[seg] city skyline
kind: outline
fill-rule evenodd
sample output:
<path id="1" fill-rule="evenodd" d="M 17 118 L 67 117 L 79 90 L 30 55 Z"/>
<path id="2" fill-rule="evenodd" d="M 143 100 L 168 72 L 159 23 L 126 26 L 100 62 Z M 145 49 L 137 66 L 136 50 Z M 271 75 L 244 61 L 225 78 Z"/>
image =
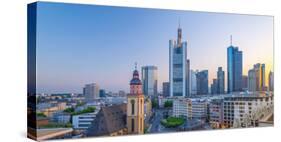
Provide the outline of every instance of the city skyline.
<path id="1" fill-rule="evenodd" d="M 195 70 L 208 70 L 209 74 L 209 85 L 216 76 L 217 67 L 221 67 L 226 72 L 227 47 L 230 45 L 230 35 L 233 35 L 233 45 L 239 47 L 239 50 L 243 51 L 243 75 L 247 75 L 248 71 L 255 63 L 265 63 L 266 69 L 266 84 L 267 86 L 269 70 L 273 71 L 273 17 L 265 16 L 244 15 L 183 11 L 168 11 L 148 9 L 135 9 L 123 7 L 117 7 L 95 6 L 96 8 L 78 5 L 50 3 L 39 3 L 41 9 L 38 13 L 38 22 L 37 75 L 37 83 L 38 93 L 61 93 L 68 92 L 81 93 L 84 85 L 93 82 L 99 84 L 100 88 L 111 91 L 126 90 L 128 93 L 128 81 L 131 77 L 132 65 L 137 61 L 139 65 L 138 68 L 140 70 L 142 66 L 153 65 L 158 68 L 158 87 L 160 91 L 162 87 L 162 82 L 167 82 L 169 79 L 169 47 L 168 43 L 170 39 L 176 39 L 179 17 L 182 30 L 183 40 L 187 40 L 187 58 L 190 59 L 190 69 Z"/>

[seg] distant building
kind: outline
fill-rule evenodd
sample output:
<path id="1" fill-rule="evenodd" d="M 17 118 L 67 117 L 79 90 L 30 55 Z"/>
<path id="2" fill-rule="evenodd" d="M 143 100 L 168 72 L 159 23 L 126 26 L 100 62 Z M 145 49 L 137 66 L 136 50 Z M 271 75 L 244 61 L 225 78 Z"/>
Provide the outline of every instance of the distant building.
<path id="1" fill-rule="evenodd" d="M 142 75 L 143 91 L 144 95 L 149 96 L 157 95 L 157 81 L 158 83 L 157 74 L 157 67 L 155 66 L 146 66 L 142 67 Z"/>
<path id="2" fill-rule="evenodd" d="M 242 88 L 243 90 L 247 90 L 248 88 L 248 76 L 247 75 L 243 75 L 242 78 Z"/>
<path id="3" fill-rule="evenodd" d="M 268 78 L 268 83 L 269 91 L 274 91 L 274 75 L 272 71 L 270 71 Z"/>
<path id="4" fill-rule="evenodd" d="M 199 95 L 208 94 L 209 90 L 208 85 L 208 70 L 203 70 L 199 72 L 197 72 L 196 77 L 197 85 L 196 83 L 197 89 L 197 94 Z"/>
<path id="5" fill-rule="evenodd" d="M 165 97 L 169 97 L 170 95 L 170 86 L 169 82 L 163 82 L 162 89 L 163 87 L 162 93 L 163 91 L 163 96 Z"/>
<path id="6" fill-rule="evenodd" d="M 254 65 L 254 69 L 256 72 L 256 90 L 259 91 L 263 91 L 263 89 L 265 86 L 265 64 L 262 64 L 258 63 Z"/>
<path id="7" fill-rule="evenodd" d="M 256 84 L 257 80 L 256 71 L 254 69 L 250 69 L 248 72 L 248 90 L 252 92 L 253 91 L 257 91 L 257 85 Z"/>
<path id="8" fill-rule="evenodd" d="M 263 64 L 258 63 L 254 65 L 253 69 L 249 70 L 248 73 L 248 82 L 249 80 L 248 85 L 249 91 L 266 91 L 267 89 L 267 87 L 265 85 L 265 65 Z"/>
<path id="9" fill-rule="evenodd" d="M 61 112 L 57 112 L 53 114 L 53 120 L 54 122 L 66 124 L 70 122 L 71 115 L 67 113 Z"/>
<path id="10" fill-rule="evenodd" d="M 197 93 L 197 83 L 196 72 L 192 70 L 190 72 L 190 88 L 191 92 L 190 90 L 191 95 L 196 95 Z"/>
<path id="11" fill-rule="evenodd" d="M 106 91 L 104 89 L 100 89 L 99 94 L 100 97 L 102 98 L 106 97 Z"/>
<path id="12" fill-rule="evenodd" d="M 232 38 L 231 40 L 231 44 L 227 49 L 227 76 L 228 90 L 227 88 L 228 93 L 233 92 L 242 91 L 242 80 L 243 62 L 243 55 L 242 51 L 239 51 L 238 47 L 236 47 L 232 46 Z"/>
<path id="13" fill-rule="evenodd" d="M 170 92 L 170 96 L 174 96 L 183 97 L 188 95 L 187 92 L 187 85 L 188 85 L 186 76 L 188 72 L 187 71 L 187 42 L 183 42 L 182 39 L 182 30 L 180 26 L 178 28 L 178 32 L 177 41 L 173 40 L 169 40 L 169 72 Z"/>
<path id="14" fill-rule="evenodd" d="M 187 59 L 186 66 L 186 78 L 187 82 L 186 80 L 187 85 L 186 86 L 186 96 L 189 97 L 191 96 L 190 87 L 190 78 L 191 80 L 190 73 L 190 61 L 191 60 Z"/>
<path id="15" fill-rule="evenodd" d="M 118 95 L 120 97 L 126 97 L 126 92 L 123 90 L 119 90 Z"/>
<path id="16" fill-rule="evenodd" d="M 217 79 L 213 79 L 213 81 L 211 85 L 211 94 L 218 94 L 218 87 L 219 89 L 218 84 L 218 80 Z"/>
<path id="17" fill-rule="evenodd" d="M 83 93 L 85 96 L 85 98 L 86 102 L 90 102 L 94 100 L 99 98 L 100 97 L 99 94 L 100 89 L 99 88 L 98 84 L 94 83 L 90 84 L 86 84 L 84 88 L 83 89 Z"/>
<path id="18" fill-rule="evenodd" d="M 222 69 L 222 67 L 219 67 L 217 73 L 217 85 L 218 89 L 217 87 L 217 93 L 220 94 L 224 94 L 225 90 L 225 73 Z"/>

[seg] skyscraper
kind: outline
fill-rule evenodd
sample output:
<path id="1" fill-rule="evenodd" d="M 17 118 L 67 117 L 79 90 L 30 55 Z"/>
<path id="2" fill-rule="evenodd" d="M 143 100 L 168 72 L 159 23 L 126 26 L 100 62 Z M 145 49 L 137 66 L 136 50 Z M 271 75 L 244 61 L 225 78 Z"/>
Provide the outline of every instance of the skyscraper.
<path id="1" fill-rule="evenodd" d="M 197 82 L 196 75 L 196 71 L 191 70 L 190 73 L 190 88 L 191 92 L 190 90 L 191 95 L 196 95 L 197 93 Z"/>
<path id="2" fill-rule="evenodd" d="M 274 74 L 271 70 L 268 77 L 268 83 L 269 91 L 274 91 Z"/>
<path id="3" fill-rule="evenodd" d="M 100 89 L 99 94 L 100 97 L 106 97 L 106 91 L 104 89 Z"/>
<path id="4" fill-rule="evenodd" d="M 186 61 L 186 96 L 190 96 L 191 95 L 190 92 L 190 61 L 188 58 Z"/>
<path id="5" fill-rule="evenodd" d="M 254 69 L 250 69 L 248 72 L 248 90 L 252 92 L 256 91 L 257 90 L 256 86 L 257 87 L 256 83 L 257 85 L 256 71 Z"/>
<path id="6" fill-rule="evenodd" d="M 142 87 L 144 95 L 148 96 L 157 95 L 157 67 L 155 66 L 146 66 L 142 67 L 142 79 L 143 85 Z"/>
<path id="7" fill-rule="evenodd" d="M 242 78 L 242 88 L 243 90 L 247 90 L 248 88 L 248 76 L 247 75 L 243 75 Z"/>
<path id="8" fill-rule="evenodd" d="M 264 89 L 266 87 L 265 82 L 265 64 L 261 64 L 261 83 L 262 81 L 261 86 L 262 84 L 262 89 Z"/>
<path id="9" fill-rule="evenodd" d="M 199 72 L 197 72 L 196 77 L 197 83 L 196 87 L 197 85 L 197 94 L 199 95 L 208 94 L 209 90 L 208 83 L 208 70 L 203 70 Z"/>
<path id="10" fill-rule="evenodd" d="M 187 44 L 186 40 L 184 43 L 182 40 L 182 30 L 180 26 L 179 24 L 177 36 L 177 41 L 173 40 L 169 40 L 169 72 L 170 92 L 170 96 L 187 96 L 187 84 L 188 86 L 187 80 L 187 76 L 186 78 L 187 72 Z"/>
<path id="11" fill-rule="evenodd" d="M 218 80 L 217 79 L 213 79 L 213 81 L 211 85 L 211 94 L 218 94 L 219 91 L 218 90 L 219 86 L 218 88 Z"/>
<path id="12" fill-rule="evenodd" d="M 86 84 L 84 88 L 83 89 L 83 93 L 85 96 L 85 98 L 86 102 L 90 102 L 94 100 L 94 99 L 98 99 L 100 97 L 99 95 L 100 91 L 99 93 L 100 90 L 98 84 L 94 83 L 90 83 L 92 84 Z"/>
<path id="13" fill-rule="evenodd" d="M 217 93 L 220 94 L 224 94 L 225 88 L 225 73 L 222 69 L 222 67 L 218 67 L 217 76 L 217 88 L 218 86 Z"/>
<path id="14" fill-rule="evenodd" d="M 232 44 L 232 36 L 231 38 L 231 44 L 227 49 L 227 76 L 228 90 L 227 88 L 228 93 L 238 91 L 242 91 L 242 78 L 243 64 L 243 60 L 242 55 L 243 55 L 242 51 L 239 51 L 238 47 L 234 47 Z"/>
<path id="15" fill-rule="evenodd" d="M 254 69 L 256 72 L 256 90 L 259 91 L 263 91 L 263 90 L 265 87 L 265 64 L 262 64 L 258 63 L 254 65 Z"/>
<path id="16" fill-rule="evenodd" d="M 130 82 L 130 94 L 127 95 L 127 123 L 128 133 L 131 134 L 143 134 L 144 132 L 144 96 L 142 92 L 142 84 L 140 79 L 139 78 L 139 74 L 137 70 L 137 67 L 135 67 L 135 69 L 133 73 L 133 77 L 131 81 Z"/>
<path id="17" fill-rule="evenodd" d="M 163 82 L 162 86 L 163 88 L 162 93 L 163 91 L 163 96 L 167 97 L 170 96 L 170 86 L 169 82 Z"/>

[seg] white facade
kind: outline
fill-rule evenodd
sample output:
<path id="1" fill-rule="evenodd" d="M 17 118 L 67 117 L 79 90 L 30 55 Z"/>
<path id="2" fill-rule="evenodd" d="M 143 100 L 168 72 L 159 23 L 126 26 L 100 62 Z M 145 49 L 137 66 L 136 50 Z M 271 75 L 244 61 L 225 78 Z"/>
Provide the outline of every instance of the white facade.
<path id="1" fill-rule="evenodd" d="M 261 109 L 265 108 L 269 108 L 274 105 L 273 104 L 273 96 L 240 96 L 235 97 L 228 97 L 224 98 L 223 107 L 224 105 L 223 119 L 223 123 L 224 123 L 226 127 L 240 127 L 243 125 L 247 125 L 249 124 L 245 124 L 245 119 L 249 118 L 257 120 L 261 119 L 259 117 L 260 114 L 265 113 L 265 111 Z M 238 126 L 233 126 L 235 125 L 240 125 Z"/>
<path id="2" fill-rule="evenodd" d="M 178 99 L 174 99 L 173 104 L 173 116 L 179 117 L 180 116 L 184 116 L 189 119 L 205 119 L 207 116 L 207 102 L 199 99 L 192 99 L 180 98 Z"/>
<path id="3" fill-rule="evenodd" d="M 188 100 L 183 98 L 184 99 L 175 99 L 173 102 L 173 116 L 178 117 L 183 116 L 188 117 L 190 114 L 191 110 L 188 110 L 189 107 L 188 106 L 189 102 L 188 104 Z"/>
<path id="4" fill-rule="evenodd" d="M 99 98 L 99 89 L 100 91 L 98 84 L 94 83 L 90 84 L 86 84 L 84 88 L 83 89 L 83 93 L 85 96 L 86 101 L 89 102 L 93 101 L 94 100 Z"/>
<path id="5" fill-rule="evenodd" d="M 87 113 L 78 115 L 74 115 L 72 118 L 72 124 L 74 129 L 86 129 L 90 126 L 92 122 L 95 118 L 98 111 L 96 111 L 92 113 Z"/>

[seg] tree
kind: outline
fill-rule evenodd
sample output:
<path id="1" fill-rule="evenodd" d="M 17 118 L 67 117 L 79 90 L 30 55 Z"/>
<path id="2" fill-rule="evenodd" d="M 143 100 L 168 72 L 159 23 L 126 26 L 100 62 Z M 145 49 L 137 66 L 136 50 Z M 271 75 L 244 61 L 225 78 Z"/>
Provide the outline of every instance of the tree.
<path id="1" fill-rule="evenodd" d="M 152 108 L 158 108 L 158 103 L 157 99 L 153 99 L 152 102 Z"/>
<path id="2" fill-rule="evenodd" d="M 38 112 L 35 114 L 39 117 L 47 117 L 44 113 L 40 112 Z"/>
<path id="3" fill-rule="evenodd" d="M 71 108 L 66 108 L 64 111 L 64 112 L 69 113 L 73 113 L 75 111 L 73 107 L 69 107 Z"/>
<path id="4" fill-rule="evenodd" d="M 87 113 L 95 112 L 96 108 L 94 107 L 87 107 L 87 108 L 81 111 L 71 113 L 73 114 L 71 115 L 77 115 Z"/>
<path id="5" fill-rule="evenodd" d="M 164 107 L 167 108 L 171 108 L 173 105 L 173 101 L 169 100 L 167 100 L 166 102 L 165 100 Z"/>

